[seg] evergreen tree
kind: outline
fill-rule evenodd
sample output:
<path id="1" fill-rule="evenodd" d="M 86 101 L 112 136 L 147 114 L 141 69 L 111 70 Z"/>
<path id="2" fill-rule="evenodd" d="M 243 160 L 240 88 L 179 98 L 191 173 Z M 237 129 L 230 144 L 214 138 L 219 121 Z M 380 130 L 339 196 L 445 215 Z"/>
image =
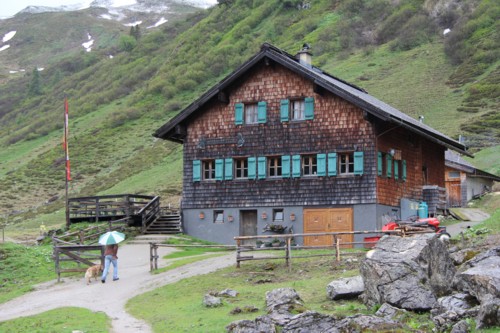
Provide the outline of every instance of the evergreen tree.
<path id="1" fill-rule="evenodd" d="M 41 95 L 41 87 L 40 76 L 39 72 L 37 68 L 34 68 L 28 89 L 28 95 L 31 96 Z"/>

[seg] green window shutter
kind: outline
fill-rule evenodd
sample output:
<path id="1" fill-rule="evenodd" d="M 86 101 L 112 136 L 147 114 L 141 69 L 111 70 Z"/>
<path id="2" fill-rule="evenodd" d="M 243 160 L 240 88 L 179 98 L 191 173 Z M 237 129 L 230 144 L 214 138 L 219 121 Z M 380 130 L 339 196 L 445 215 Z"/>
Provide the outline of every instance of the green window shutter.
<path id="1" fill-rule="evenodd" d="M 249 157 L 248 160 L 248 178 L 251 179 L 256 179 L 256 173 L 257 167 L 256 169 L 257 163 L 256 158 L 254 157 Z"/>
<path id="2" fill-rule="evenodd" d="M 394 176 L 395 180 L 398 180 L 399 178 L 399 163 L 398 161 L 394 161 Z"/>
<path id="3" fill-rule="evenodd" d="M 301 159 L 300 155 L 293 155 L 292 158 L 292 177 L 296 178 L 301 176 Z"/>
<path id="4" fill-rule="evenodd" d="M 287 99 L 283 99 L 285 100 L 281 100 L 280 105 L 280 111 L 281 121 L 284 122 L 289 121 L 289 100 Z"/>
<path id="5" fill-rule="evenodd" d="M 392 156 L 388 154 L 386 156 L 386 174 L 387 178 L 391 178 L 392 176 Z"/>
<path id="6" fill-rule="evenodd" d="M 282 177 L 285 178 L 290 178 L 290 157 L 289 155 L 285 155 L 281 157 L 282 167 Z"/>
<path id="7" fill-rule="evenodd" d="M 261 101 L 259 102 L 258 103 L 258 123 L 266 123 L 267 117 L 267 104 L 265 101 Z"/>
<path id="8" fill-rule="evenodd" d="M 358 151 L 354 152 L 354 175 L 363 175 L 364 169 L 364 152 L 363 152 Z"/>
<path id="9" fill-rule="evenodd" d="M 403 160 L 402 163 L 402 180 L 405 181 L 406 181 L 407 177 L 407 173 L 406 160 Z"/>
<path id="10" fill-rule="evenodd" d="M 314 98 L 310 97 L 306 98 L 305 99 L 305 119 L 310 120 L 310 119 L 314 119 Z"/>
<path id="11" fill-rule="evenodd" d="M 328 153 L 328 176 L 337 176 L 337 153 Z"/>
<path id="12" fill-rule="evenodd" d="M 215 161 L 215 180 L 223 180 L 224 166 L 224 160 L 222 159 L 218 159 L 216 160 Z"/>
<path id="13" fill-rule="evenodd" d="M 238 125 L 242 125 L 243 123 L 244 108 L 244 104 L 242 103 L 236 103 L 235 106 L 235 124 Z"/>
<path id="14" fill-rule="evenodd" d="M 226 158 L 224 161 L 224 180 L 231 180 L 233 177 L 233 162 L 232 158 Z"/>
<path id="15" fill-rule="evenodd" d="M 196 182 L 201 181 L 201 161 L 199 160 L 193 160 L 193 181 Z"/>
<path id="16" fill-rule="evenodd" d="M 258 157 L 257 161 L 258 179 L 265 179 L 266 177 L 266 157 L 261 157 Z"/>
<path id="17" fill-rule="evenodd" d="M 326 154 L 317 154 L 317 175 L 320 176 L 326 176 Z"/>
<path id="18" fill-rule="evenodd" d="M 377 167 L 378 175 L 378 176 L 382 176 L 383 168 L 383 157 L 382 152 L 378 152 L 377 155 L 377 163 L 378 169 Z"/>

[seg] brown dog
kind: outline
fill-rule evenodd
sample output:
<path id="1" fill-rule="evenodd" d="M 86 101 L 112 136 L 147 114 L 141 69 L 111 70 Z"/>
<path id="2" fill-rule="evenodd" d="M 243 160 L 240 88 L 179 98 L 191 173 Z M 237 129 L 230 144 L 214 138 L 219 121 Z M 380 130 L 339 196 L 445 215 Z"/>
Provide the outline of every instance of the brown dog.
<path id="1" fill-rule="evenodd" d="M 85 278 L 87 281 L 87 285 L 91 284 L 90 283 L 91 278 L 94 277 L 96 281 L 100 276 L 103 270 L 102 265 L 98 264 L 99 265 L 95 265 L 88 268 L 85 274 Z"/>

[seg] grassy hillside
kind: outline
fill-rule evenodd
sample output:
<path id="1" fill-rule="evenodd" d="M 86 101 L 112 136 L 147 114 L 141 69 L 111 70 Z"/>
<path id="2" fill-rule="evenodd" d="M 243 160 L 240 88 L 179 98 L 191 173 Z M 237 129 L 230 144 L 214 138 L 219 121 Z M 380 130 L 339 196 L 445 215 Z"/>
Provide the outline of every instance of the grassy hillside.
<path id="1" fill-rule="evenodd" d="M 63 122 L 63 100 L 66 95 L 70 106 L 70 154 L 73 178 L 70 189 L 70 196 L 122 193 L 126 192 L 161 195 L 165 202 L 176 202 L 181 191 L 182 147 L 172 143 L 154 140 L 150 134 L 217 82 L 258 51 L 261 44 L 267 41 L 293 54 L 306 42 L 312 45 L 314 64 L 339 77 L 359 85 L 375 96 L 414 117 L 424 114 L 426 123 L 454 138 L 464 133 L 477 151 L 488 145 L 499 145 L 498 88 L 498 58 L 497 22 L 491 19 L 500 9 L 498 2 L 486 0 L 470 2 L 475 6 L 462 6 L 457 3 L 446 11 L 432 7 L 432 2 L 402 0 L 396 7 L 390 1 L 344 0 L 334 3 L 330 1 L 226 0 L 207 11 L 200 11 L 183 19 L 166 24 L 156 31 L 144 31 L 141 39 L 119 38 L 118 44 L 105 44 L 99 52 L 83 52 L 67 56 L 38 74 L 29 73 L 0 87 L 0 119 L 2 126 L 0 138 L 0 195 L 4 198 L 1 211 L 10 223 L 44 216 L 50 219 L 63 204 L 64 182 L 64 152 L 60 147 Z M 478 156 L 488 161 L 486 171 L 498 169 L 498 151 L 493 148 Z M 450 57 L 450 43 L 460 49 L 469 47 L 469 52 L 458 57 Z M 443 27 L 451 27 L 453 32 L 443 37 Z M 109 49 L 117 52 L 111 60 L 107 55 Z M 480 47 L 470 48 L 471 37 Z M 33 85 L 39 85 L 38 93 L 33 93 Z"/>

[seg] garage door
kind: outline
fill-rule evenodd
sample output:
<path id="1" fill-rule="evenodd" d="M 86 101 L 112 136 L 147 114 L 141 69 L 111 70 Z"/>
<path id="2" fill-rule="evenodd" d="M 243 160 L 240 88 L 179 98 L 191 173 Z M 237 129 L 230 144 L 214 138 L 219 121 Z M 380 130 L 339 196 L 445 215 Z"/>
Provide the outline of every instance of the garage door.
<path id="1" fill-rule="evenodd" d="M 304 223 L 304 233 L 338 232 L 347 231 L 353 231 L 353 212 L 352 208 L 322 208 L 320 209 L 304 209 L 304 215 L 303 219 Z M 304 245 L 309 246 L 329 246 L 333 245 L 333 236 L 311 236 L 309 237 L 304 237 Z M 353 242 L 353 235 L 341 235 L 341 242 Z M 345 247 L 352 247 L 352 245 L 344 246 Z"/>

